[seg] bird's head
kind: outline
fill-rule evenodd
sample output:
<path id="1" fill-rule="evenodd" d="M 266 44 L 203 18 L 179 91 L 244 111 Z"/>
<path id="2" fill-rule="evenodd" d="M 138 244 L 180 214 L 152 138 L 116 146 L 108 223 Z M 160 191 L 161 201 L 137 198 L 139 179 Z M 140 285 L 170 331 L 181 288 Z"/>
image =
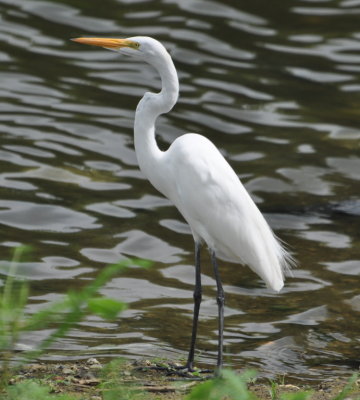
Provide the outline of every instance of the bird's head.
<path id="1" fill-rule="evenodd" d="M 150 37 L 137 36 L 125 39 L 109 38 L 86 38 L 84 37 L 72 39 L 74 41 L 79 43 L 101 47 L 141 60 L 151 63 L 162 53 L 166 51 L 162 44 L 156 40 Z"/>

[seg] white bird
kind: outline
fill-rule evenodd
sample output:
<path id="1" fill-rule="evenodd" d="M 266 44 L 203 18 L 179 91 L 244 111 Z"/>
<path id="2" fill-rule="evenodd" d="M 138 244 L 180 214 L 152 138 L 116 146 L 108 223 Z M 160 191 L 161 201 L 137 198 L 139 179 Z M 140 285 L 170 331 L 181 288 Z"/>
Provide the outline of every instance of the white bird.
<path id="1" fill-rule="evenodd" d="M 103 47 L 148 63 L 155 68 L 161 77 L 162 89 L 156 94 L 147 92 L 140 101 L 136 110 L 134 128 L 135 149 L 139 166 L 142 172 L 156 189 L 173 202 L 189 225 L 195 242 L 195 276 L 194 311 L 191 343 L 186 367 L 189 371 L 193 370 L 195 346 L 199 312 L 202 295 L 201 283 L 200 252 L 201 244 L 205 242 L 209 249 L 217 286 L 217 299 L 219 319 L 219 329 L 217 367 L 221 368 L 223 361 L 224 294 L 221 282 L 216 257 L 247 265 L 264 280 L 268 287 L 278 292 L 283 287 L 284 273 L 293 265 L 293 259 L 280 243 L 234 171 L 211 141 L 199 134 L 189 133 L 178 137 L 165 152 L 160 150 L 155 140 L 155 124 L 159 115 L 169 112 L 178 100 L 179 84 L 177 73 L 171 57 L 163 45 L 153 38 L 139 36 L 126 39 L 92 38 L 78 38 L 73 40 L 80 43 Z"/>

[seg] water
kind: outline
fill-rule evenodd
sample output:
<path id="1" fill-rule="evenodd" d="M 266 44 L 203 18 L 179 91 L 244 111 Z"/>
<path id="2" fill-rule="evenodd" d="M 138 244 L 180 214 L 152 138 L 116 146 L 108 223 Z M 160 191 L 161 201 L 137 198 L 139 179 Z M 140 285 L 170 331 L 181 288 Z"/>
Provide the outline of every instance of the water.
<path id="1" fill-rule="evenodd" d="M 175 109 L 158 122 L 158 142 L 164 149 L 181 133 L 191 131 L 202 133 L 214 142 L 230 162 L 278 235 L 287 242 L 300 264 L 279 296 L 269 291 L 249 269 L 221 262 L 223 282 L 227 294 L 225 363 L 236 368 L 256 367 L 265 375 L 285 374 L 304 383 L 348 373 L 359 366 L 360 258 L 359 247 L 360 113 L 359 1 L 230 1 L 174 0 L 134 1 L 124 0 L 96 2 L 0 0 L 0 97 L 0 164 L 0 240 L 1 280 L 5 279 L 13 248 L 23 243 L 34 247 L 30 259 L 20 263 L 18 274 L 31 279 L 31 300 L 27 311 L 31 313 L 59 297 L 71 287 L 76 288 L 88 283 L 105 265 L 130 256 L 153 259 L 156 265 L 149 271 L 134 267 L 105 286 L 102 293 L 128 302 L 130 307 L 117 322 L 110 323 L 91 316 L 45 354 L 45 360 L 81 359 L 94 355 L 105 360 L 120 355 L 130 358 L 161 356 L 175 358 L 186 356 L 191 326 L 193 278 L 193 244 L 189 231 L 176 210 L 151 187 L 138 170 L 133 147 L 132 128 L 135 106 L 145 91 L 159 89 L 159 78 L 149 66 L 119 58 L 114 53 L 70 43 L 69 38 L 80 36 L 115 36 L 151 35 L 162 41 L 172 54 L 181 80 L 181 97 Z M 201 311 L 198 361 L 203 364 L 214 364 L 216 357 L 217 324 L 214 280 L 208 265 L 204 270 L 204 300 Z M 26 337 L 25 344 L 31 345 L 48 332 L 37 332 Z"/>

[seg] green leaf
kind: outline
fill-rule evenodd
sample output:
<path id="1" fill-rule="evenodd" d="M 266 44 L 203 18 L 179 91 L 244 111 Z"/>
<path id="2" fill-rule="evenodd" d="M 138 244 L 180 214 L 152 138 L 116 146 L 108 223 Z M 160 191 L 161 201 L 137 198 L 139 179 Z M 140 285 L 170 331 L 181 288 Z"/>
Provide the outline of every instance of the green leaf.
<path id="1" fill-rule="evenodd" d="M 32 381 L 28 382 L 20 383 L 13 386 L 9 386 L 7 389 L 8 399 L 11 400 L 16 400 L 20 399 L 25 400 L 50 399 L 50 393 L 49 395 L 50 389 L 45 386 L 41 386 L 36 383 Z"/>
<path id="2" fill-rule="evenodd" d="M 152 261 L 144 259 L 131 259 L 130 262 L 141 267 L 145 269 L 149 269 L 154 263 Z"/>
<path id="3" fill-rule="evenodd" d="M 208 400 L 212 399 L 215 392 L 217 392 L 217 388 L 216 381 L 214 380 L 209 380 L 196 386 L 191 392 L 185 399 L 188 400 Z"/>
<path id="4" fill-rule="evenodd" d="M 314 393 L 311 391 L 299 391 L 301 392 L 291 393 L 285 393 L 281 395 L 281 400 L 306 400 L 310 398 L 310 396 Z"/>
<path id="5" fill-rule="evenodd" d="M 340 393 L 333 399 L 336 400 L 341 400 L 345 399 L 348 395 L 353 390 L 354 386 L 355 385 L 359 375 L 356 373 L 352 375 L 347 383 Z"/>
<path id="6" fill-rule="evenodd" d="M 123 311 L 127 308 L 126 304 L 113 299 L 100 297 L 102 298 L 93 298 L 88 301 L 88 307 L 91 312 L 105 319 L 115 319 L 119 313 Z"/>
<path id="7" fill-rule="evenodd" d="M 27 382 L 18 383 L 14 385 L 6 387 L 7 396 L 6 399 L 9 400 L 56 400 L 75 400 L 79 398 L 70 394 L 63 394 L 55 395 L 51 393 L 51 388 L 47 386 L 39 384 L 33 381 L 25 381 Z"/>
<path id="8" fill-rule="evenodd" d="M 196 386 L 186 398 L 186 400 L 217 400 L 225 398 L 228 400 L 254 400 L 256 399 L 255 395 L 248 390 L 246 383 L 256 375 L 256 371 L 249 370 L 240 375 L 231 370 L 223 369 L 219 377 Z"/>

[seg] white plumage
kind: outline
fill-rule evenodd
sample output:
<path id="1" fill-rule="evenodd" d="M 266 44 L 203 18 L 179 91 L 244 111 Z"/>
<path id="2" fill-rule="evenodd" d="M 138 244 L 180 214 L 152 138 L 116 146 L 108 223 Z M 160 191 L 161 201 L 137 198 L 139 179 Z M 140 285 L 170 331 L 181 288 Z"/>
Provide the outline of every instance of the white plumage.
<path id="1" fill-rule="evenodd" d="M 219 257 L 237 263 L 246 264 L 264 280 L 269 288 L 278 291 L 283 287 L 283 273 L 287 260 L 286 253 L 274 236 L 269 226 L 233 170 L 215 146 L 208 140 L 202 136 L 195 134 L 187 134 L 177 139 L 164 154 L 162 162 L 164 169 L 168 166 L 168 173 L 171 178 L 172 186 L 169 191 L 165 187 L 163 192 L 178 208 L 191 228 L 195 241 L 203 240 Z"/>

